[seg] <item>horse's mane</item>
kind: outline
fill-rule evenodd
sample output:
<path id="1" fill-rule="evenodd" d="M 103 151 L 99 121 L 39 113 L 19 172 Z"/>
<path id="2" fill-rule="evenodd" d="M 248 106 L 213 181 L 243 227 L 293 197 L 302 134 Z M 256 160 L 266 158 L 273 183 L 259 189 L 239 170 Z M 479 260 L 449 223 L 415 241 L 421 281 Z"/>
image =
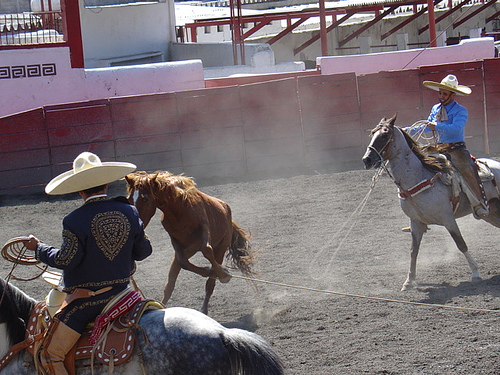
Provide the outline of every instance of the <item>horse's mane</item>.
<path id="1" fill-rule="evenodd" d="M 157 172 L 149 174 L 145 172 L 137 172 L 133 174 L 136 176 L 134 183 L 137 188 L 147 188 L 156 199 L 161 199 L 165 193 L 173 198 L 180 198 L 184 200 L 188 199 L 189 197 L 197 192 L 196 184 L 193 178 L 182 175 L 175 175 L 167 171 L 157 171 Z"/>
<path id="2" fill-rule="evenodd" d="M 450 163 L 445 159 L 433 156 L 427 153 L 420 144 L 413 139 L 403 128 L 399 128 L 403 134 L 409 147 L 427 169 L 433 172 L 441 172 L 446 173 L 450 171 L 451 169 Z"/>
<path id="3" fill-rule="evenodd" d="M 4 280 L 5 279 L 0 278 L 0 297 L 1 301 L 0 306 L 0 323 L 6 323 L 7 327 L 7 332 L 9 340 L 13 344 L 23 341 L 26 333 L 27 324 L 29 320 L 30 314 L 36 302 L 34 299 L 28 296 L 19 289 Z"/>

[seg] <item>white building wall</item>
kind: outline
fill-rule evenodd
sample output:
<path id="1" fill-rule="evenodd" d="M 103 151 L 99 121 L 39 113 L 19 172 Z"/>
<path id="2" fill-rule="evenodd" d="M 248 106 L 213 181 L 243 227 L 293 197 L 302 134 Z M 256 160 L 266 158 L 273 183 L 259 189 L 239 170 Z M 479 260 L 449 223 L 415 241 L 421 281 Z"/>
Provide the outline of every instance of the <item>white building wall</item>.
<path id="1" fill-rule="evenodd" d="M 383 53 L 374 53 L 354 55 L 317 57 L 317 65 L 323 74 L 330 74 L 354 72 L 358 75 L 365 74 L 376 73 L 382 71 L 386 71 L 418 68 L 419 66 L 440 64 L 455 63 L 466 61 L 471 61 L 482 60 L 494 57 L 494 40 L 490 37 L 485 38 L 467 39 L 455 45 L 425 49 L 415 49 L 400 51 L 394 51 Z"/>
<path id="2" fill-rule="evenodd" d="M 1 84 L 0 97 L 0 117 L 48 105 L 88 100 L 104 99 L 112 97 L 200 89 L 205 87 L 202 60 L 193 60 L 108 68 L 90 69 L 71 69 L 68 47 L 55 47 L 45 48 L 10 50 L 0 50 L 0 59 L 2 63 L 0 69 Z"/>
<path id="3" fill-rule="evenodd" d="M 163 56 L 159 61 L 169 60 L 169 44 L 176 41 L 175 26 L 175 16 L 173 0 L 166 0 L 155 3 L 134 3 L 122 5 L 116 5 L 97 7 L 86 7 L 84 1 L 80 1 L 80 13 L 83 45 L 86 68 L 109 66 L 113 59 L 124 60 L 143 57 L 159 51 Z"/>

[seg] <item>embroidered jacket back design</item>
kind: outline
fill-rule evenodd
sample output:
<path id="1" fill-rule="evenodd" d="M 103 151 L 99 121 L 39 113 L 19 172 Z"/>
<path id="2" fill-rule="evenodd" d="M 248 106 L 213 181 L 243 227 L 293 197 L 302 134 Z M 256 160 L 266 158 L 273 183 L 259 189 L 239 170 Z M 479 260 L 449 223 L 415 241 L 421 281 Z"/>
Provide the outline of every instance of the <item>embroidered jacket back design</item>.
<path id="1" fill-rule="evenodd" d="M 122 213 L 118 211 L 111 211 L 96 214 L 91 223 L 91 231 L 98 247 L 109 260 L 113 260 L 127 242 L 131 230 L 130 223 L 126 216 Z"/>

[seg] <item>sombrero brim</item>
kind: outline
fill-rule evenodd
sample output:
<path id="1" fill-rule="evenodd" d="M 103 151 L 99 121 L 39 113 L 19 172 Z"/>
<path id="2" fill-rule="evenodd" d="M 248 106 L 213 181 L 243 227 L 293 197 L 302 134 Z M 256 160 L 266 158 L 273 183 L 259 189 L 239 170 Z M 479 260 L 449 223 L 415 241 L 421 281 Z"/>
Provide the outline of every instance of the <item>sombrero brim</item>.
<path id="1" fill-rule="evenodd" d="M 60 283 L 61 277 L 62 279 L 62 274 L 58 272 L 43 272 L 42 277 L 42 279 L 54 287 L 57 287 Z"/>
<path id="2" fill-rule="evenodd" d="M 50 195 L 58 195 L 72 193 L 113 182 L 136 170 L 137 167 L 133 163 L 115 162 L 105 162 L 100 165 L 83 170 L 76 173 L 72 170 L 63 173 L 57 176 L 50 181 L 45 188 L 45 192 Z"/>
<path id="3" fill-rule="evenodd" d="M 456 93 L 457 95 L 464 96 L 470 95 L 472 91 L 469 87 L 465 86 L 458 85 L 456 88 L 436 82 L 428 81 L 424 81 L 423 84 L 426 87 L 433 90 L 438 91 L 441 89 L 448 90 Z"/>

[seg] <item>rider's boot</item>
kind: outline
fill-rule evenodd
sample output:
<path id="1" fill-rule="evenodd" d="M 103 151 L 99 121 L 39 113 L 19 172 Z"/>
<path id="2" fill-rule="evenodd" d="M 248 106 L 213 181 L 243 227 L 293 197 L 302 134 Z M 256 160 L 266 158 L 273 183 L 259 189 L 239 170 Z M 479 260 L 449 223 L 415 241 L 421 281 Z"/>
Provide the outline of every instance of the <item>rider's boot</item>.
<path id="1" fill-rule="evenodd" d="M 462 178 L 464 179 L 467 186 L 470 191 L 469 194 L 467 194 L 473 210 L 473 214 L 476 219 L 480 219 L 485 216 L 489 214 L 489 210 L 487 200 L 484 191 L 483 186 L 477 173 L 473 168 L 469 168 L 461 171 Z"/>
<path id="2" fill-rule="evenodd" d="M 65 367 L 64 360 L 67 354 L 77 342 L 81 335 L 57 319 L 55 319 L 53 323 L 54 326 L 50 327 L 48 334 L 44 339 L 42 353 L 41 351 L 40 359 L 41 365 L 48 375 L 68 375 L 68 372 Z"/>
<path id="3" fill-rule="evenodd" d="M 480 179 L 477 168 L 468 151 L 462 148 L 458 148 L 450 151 L 451 161 L 460 174 L 464 183 L 463 189 L 469 199 L 475 219 L 480 219 L 489 213 L 488 205 L 481 180 Z"/>

